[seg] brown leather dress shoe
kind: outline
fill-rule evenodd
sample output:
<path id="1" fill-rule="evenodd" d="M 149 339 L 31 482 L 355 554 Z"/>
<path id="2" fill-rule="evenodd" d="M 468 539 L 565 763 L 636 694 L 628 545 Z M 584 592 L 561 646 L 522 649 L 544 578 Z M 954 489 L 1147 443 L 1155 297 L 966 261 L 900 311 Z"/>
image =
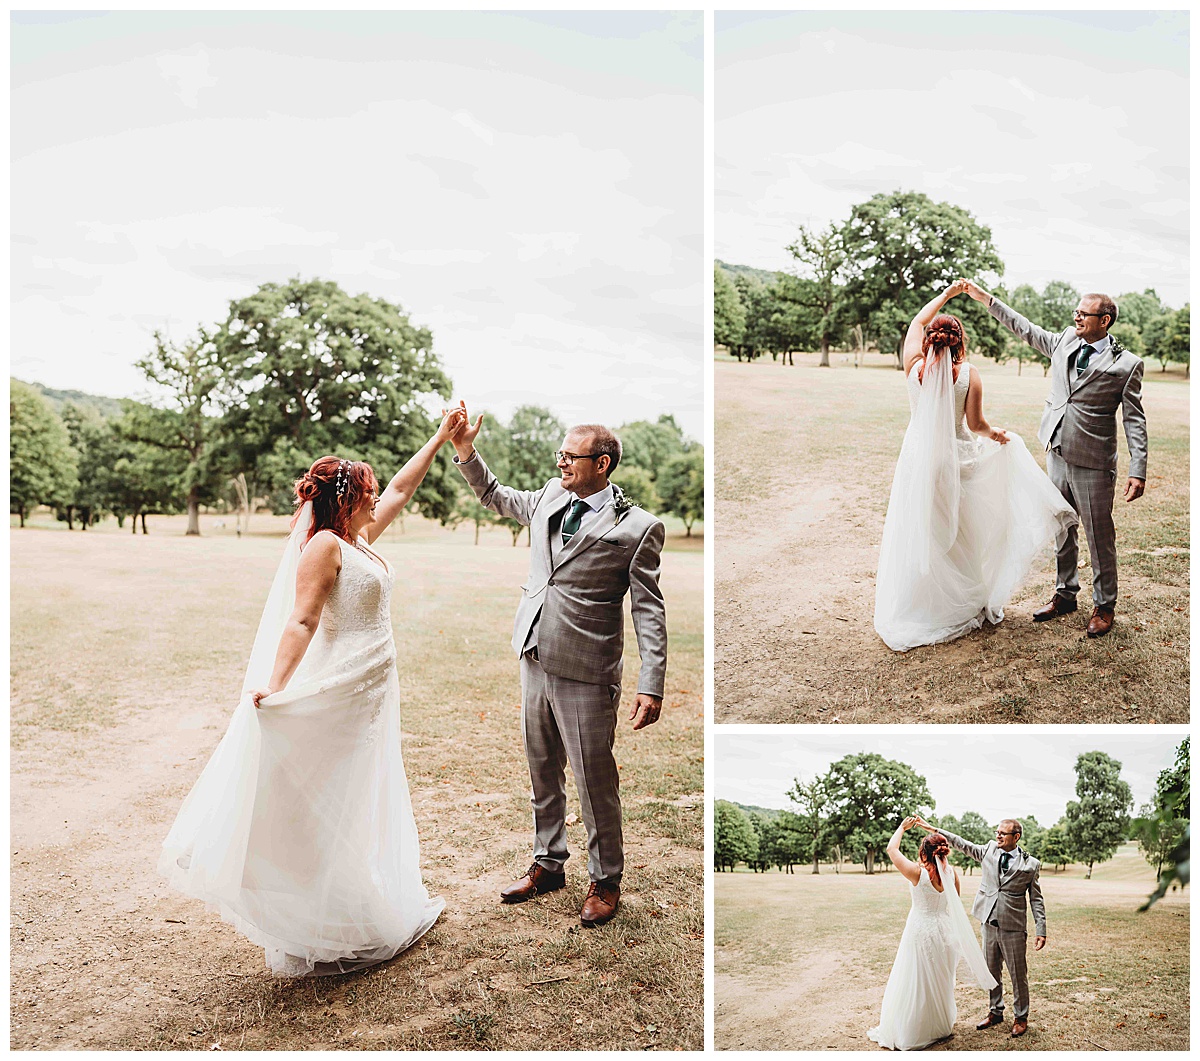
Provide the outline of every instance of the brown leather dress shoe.
<path id="1" fill-rule="evenodd" d="M 976 1025 L 976 1029 L 981 1031 L 993 1026 L 1003 1023 L 1003 1018 L 994 1014 L 989 1013 L 987 1017 Z"/>
<path id="2" fill-rule="evenodd" d="M 1026 1033 L 1028 1026 L 1027 1020 L 1023 1019 L 1015 1019 L 1013 1025 L 1011 1035 L 1014 1038 L 1018 1037 Z"/>
<path id="3" fill-rule="evenodd" d="M 1077 602 L 1073 599 L 1066 598 L 1056 593 L 1051 602 L 1047 605 L 1033 613 L 1033 622 L 1042 622 L 1063 615 L 1074 613 L 1077 609 Z"/>
<path id="4" fill-rule="evenodd" d="M 1096 607 L 1087 625 L 1086 632 L 1088 638 L 1097 638 L 1106 635 L 1112 628 L 1115 616 L 1114 609 Z"/>
<path id="5" fill-rule="evenodd" d="M 581 912 L 581 922 L 584 927 L 596 927 L 611 921 L 617 912 L 620 893 L 619 883 L 615 882 L 599 882 L 593 881 L 590 885 Z"/>
<path id="6" fill-rule="evenodd" d="M 537 895 L 557 890 L 565 887 L 565 873 L 548 871 L 535 862 L 531 866 L 524 876 L 501 891 L 500 896 L 502 902 L 507 904 L 523 902 Z"/>

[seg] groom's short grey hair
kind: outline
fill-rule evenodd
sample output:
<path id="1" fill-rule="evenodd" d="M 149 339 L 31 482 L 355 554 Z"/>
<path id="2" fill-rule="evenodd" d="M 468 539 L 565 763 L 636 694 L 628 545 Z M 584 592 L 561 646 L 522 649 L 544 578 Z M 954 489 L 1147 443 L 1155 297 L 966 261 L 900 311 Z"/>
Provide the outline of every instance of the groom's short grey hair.
<path id="1" fill-rule="evenodd" d="M 587 434 L 590 438 L 590 445 L 594 453 L 608 456 L 610 462 L 605 475 L 610 478 L 618 465 L 622 454 L 621 442 L 615 434 L 605 426 L 598 424 L 583 424 L 572 427 L 569 433 Z"/>
<path id="2" fill-rule="evenodd" d="M 1111 297 L 1105 294 L 1092 292 L 1084 295 L 1084 298 L 1097 300 L 1099 304 L 1097 310 L 1100 314 L 1110 316 L 1110 321 L 1108 327 L 1109 329 L 1117 322 L 1119 309 L 1117 305 Z"/>
<path id="3" fill-rule="evenodd" d="M 1022 823 L 1016 819 L 1008 818 L 1010 819 L 1004 819 L 999 823 L 1002 825 L 1011 825 L 1015 830 L 1018 836 L 1023 836 L 1023 830 Z"/>

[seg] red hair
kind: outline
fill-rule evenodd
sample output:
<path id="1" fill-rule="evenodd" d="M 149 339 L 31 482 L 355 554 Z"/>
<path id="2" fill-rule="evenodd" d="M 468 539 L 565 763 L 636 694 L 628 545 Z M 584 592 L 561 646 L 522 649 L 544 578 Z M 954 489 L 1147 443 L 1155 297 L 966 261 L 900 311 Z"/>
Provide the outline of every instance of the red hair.
<path id="1" fill-rule="evenodd" d="M 926 835 L 920 842 L 918 850 L 918 857 L 929 873 L 931 881 L 940 882 L 940 874 L 937 873 L 936 864 L 937 859 L 947 857 L 951 848 L 945 836 L 937 832 L 933 832 Z"/>
<path id="2" fill-rule="evenodd" d="M 306 502 L 312 502 L 312 522 L 305 543 L 321 530 L 331 530 L 346 541 L 350 541 L 350 524 L 353 514 L 365 497 L 378 491 L 378 482 L 371 466 L 366 462 L 346 460 L 330 455 L 317 459 L 307 472 L 294 482 L 294 492 L 298 506 Z"/>
<path id="3" fill-rule="evenodd" d="M 966 338 L 960 321 L 951 314 L 938 314 L 924 330 L 921 349 L 926 359 L 919 370 L 918 377 L 923 383 L 923 372 L 931 350 L 935 353 L 943 347 L 949 351 L 954 368 L 953 375 L 957 380 L 958 367 L 965 358 Z"/>

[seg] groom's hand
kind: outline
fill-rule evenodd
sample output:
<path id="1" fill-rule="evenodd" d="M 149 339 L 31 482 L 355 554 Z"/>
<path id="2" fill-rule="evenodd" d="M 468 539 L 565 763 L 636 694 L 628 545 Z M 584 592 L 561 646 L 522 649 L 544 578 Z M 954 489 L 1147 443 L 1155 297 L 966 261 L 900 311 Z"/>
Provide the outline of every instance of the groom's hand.
<path id="1" fill-rule="evenodd" d="M 1034 951 L 1042 950 L 1046 943 L 1046 937 L 1042 936 L 1035 937 Z"/>
<path id="2" fill-rule="evenodd" d="M 472 426 L 464 401 L 460 400 L 459 407 L 464 421 L 456 433 L 452 436 L 451 441 L 461 462 L 468 460 L 474 455 L 474 443 L 480 431 L 484 414 L 481 412 Z"/>
<path id="3" fill-rule="evenodd" d="M 651 725 L 657 721 L 661 712 L 662 699 L 648 694 L 638 693 L 636 697 L 629 717 L 633 722 L 632 729 L 636 731 Z"/>
<path id="4" fill-rule="evenodd" d="M 1145 488 L 1145 480 L 1131 477 L 1127 481 L 1124 493 L 1124 499 L 1127 503 L 1133 501 L 1143 495 Z"/>
<path id="5" fill-rule="evenodd" d="M 931 832 L 935 831 L 935 827 L 926 822 L 924 819 L 919 816 L 913 816 L 915 824 L 919 827 L 927 831 Z"/>
<path id="6" fill-rule="evenodd" d="M 963 284 L 965 293 L 974 300 L 989 306 L 993 297 L 977 285 L 971 281 L 964 278 L 960 278 L 959 283 Z"/>

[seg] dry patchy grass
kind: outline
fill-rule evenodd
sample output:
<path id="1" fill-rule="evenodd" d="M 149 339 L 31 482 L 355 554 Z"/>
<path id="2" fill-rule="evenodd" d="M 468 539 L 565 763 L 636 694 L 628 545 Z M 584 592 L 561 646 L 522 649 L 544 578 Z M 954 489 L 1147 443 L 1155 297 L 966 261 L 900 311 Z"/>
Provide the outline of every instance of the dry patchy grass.
<path id="1" fill-rule="evenodd" d="M 907 884 L 896 871 L 865 876 L 860 868 L 846 867 L 840 875 L 825 865 L 818 877 L 799 867 L 797 874 L 717 874 L 715 915 L 716 1047 L 727 1049 L 878 1050 L 865 1033 L 877 1023 L 882 996 L 909 907 Z M 1059 873 L 1044 871 L 1040 878 L 1047 908 L 1049 945 L 1041 952 L 1029 951 L 1031 1005 L 1029 1033 L 1014 1041 L 1005 1026 L 978 1033 L 973 1026 L 987 1011 L 986 992 L 960 980 L 956 993 L 959 1016 L 953 1038 L 930 1049 L 984 1050 L 1187 1050 L 1190 1041 L 1189 901 L 1176 891 L 1145 914 L 1136 910 L 1155 884 L 1153 872 L 1130 843 L 1111 862 L 1097 865 L 1089 882 L 1078 865 Z M 963 878 L 963 901 L 968 911 L 980 879 L 977 872 Z M 1011 1015 L 1011 983 L 1005 974 L 1005 992 Z"/>
<path id="2" fill-rule="evenodd" d="M 528 779 L 519 737 L 519 673 L 508 648 L 512 617 L 529 554 L 502 530 L 486 530 L 477 548 L 469 526 L 452 533 L 413 517 L 385 537 L 382 548 L 398 572 L 393 611 L 403 692 L 404 749 L 429 889 L 447 900 L 446 914 L 418 945 L 377 970 L 316 981 L 277 981 L 265 973 L 261 953 L 198 904 L 169 892 L 153 872 L 159 846 L 182 799 L 225 729 L 281 542 L 285 521 L 256 515 L 250 535 L 240 541 L 205 517 L 203 538 L 184 539 L 182 518 L 151 518 L 149 537 L 110 525 L 74 535 L 48 524 L 12 532 L 12 871 L 11 1045 L 17 1049 L 362 1048 L 498 1049 L 699 1048 L 702 1044 L 702 786 L 702 541 L 672 526 L 663 567 L 672 648 L 663 722 L 639 735 L 622 726 L 617 745 L 626 811 L 627 873 L 620 917 L 602 930 L 582 930 L 577 917 L 586 883 L 583 825 L 572 826 L 568 889 L 519 906 L 500 906 L 496 892 L 529 864 Z M 631 629 L 627 646 L 627 710 L 638 659 Z"/>
<path id="3" fill-rule="evenodd" d="M 1142 500 L 1115 504 L 1121 593 L 1114 632 L 1093 642 L 1083 637 L 1091 599 L 1085 587 L 1078 614 L 1035 626 L 1030 616 L 1054 591 L 1054 557 L 1046 556 L 1006 611 L 1006 620 L 950 643 L 894 654 L 874 635 L 873 622 L 875 566 L 894 466 L 909 414 L 903 379 L 891 360 L 874 355 L 858 370 L 837 355 L 832 369 L 817 369 L 815 356 L 805 355 L 795 365 L 716 363 L 715 717 L 718 722 L 931 722 L 1010 723 L 1187 722 L 1189 689 L 1189 386 L 1180 373 L 1147 373 L 1144 394 L 1150 434 L 1150 477 Z M 976 360 L 984 382 L 985 412 L 991 423 L 1014 429 L 1037 449 L 1036 428 L 1048 383 L 1037 369 L 1002 365 Z M 1086 545 L 1081 534 L 1082 583 L 1090 585 Z M 1121 474 L 1128 465 L 1122 442 Z"/>

